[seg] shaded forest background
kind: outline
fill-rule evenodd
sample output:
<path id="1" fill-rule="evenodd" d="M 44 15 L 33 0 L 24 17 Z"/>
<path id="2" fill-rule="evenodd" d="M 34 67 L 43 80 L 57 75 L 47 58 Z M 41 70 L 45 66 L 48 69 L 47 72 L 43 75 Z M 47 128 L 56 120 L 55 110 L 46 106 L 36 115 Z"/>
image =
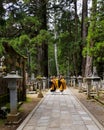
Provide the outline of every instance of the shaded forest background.
<path id="1" fill-rule="evenodd" d="M 19 53 L 27 57 L 26 68 L 29 74 L 34 73 L 36 77 L 38 75 L 49 77 L 51 75 L 57 75 L 61 73 L 65 75 L 75 75 L 90 76 L 92 73 L 93 66 L 96 66 L 99 76 L 103 76 L 104 70 L 104 0 L 83 0 L 79 2 L 79 0 L 0 0 L 0 56 L 4 56 L 8 57 L 8 56 L 3 47 L 3 44 L 6 42 L 13 46 L 14 49 Z M 7 71 L 9 71 L 9 64 L 7 64 Z M 80 6 L 77 5 L 80 4 Z"/>

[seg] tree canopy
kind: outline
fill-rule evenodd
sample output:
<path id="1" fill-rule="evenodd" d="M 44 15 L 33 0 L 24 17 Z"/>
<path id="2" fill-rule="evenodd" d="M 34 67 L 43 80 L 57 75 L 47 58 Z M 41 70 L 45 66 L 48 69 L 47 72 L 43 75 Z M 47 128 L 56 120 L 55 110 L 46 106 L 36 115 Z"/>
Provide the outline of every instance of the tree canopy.
<path id="1" fill-rule="evenodd" d="M 92 63 L 89 63 L 93 66 L 97 66 L 98 71 L 100 76 L 104 69 L 104 38 L 104 0 L 96 0 L 96 3 L 92 0 L 92 7 L 88 12 L 88 0 L 83 0 L 82 3 L 76 0 L 36 0 L 1 0 L 0 3 L 0 56 L 5 55 L 4 50 L 2 45 L 3 41 L 8 41 L 8 43 L 14 47 L 14 49 L 23 55 L 28 56 L 26 65 L 28 73 L 31 75 L 31 73 L 35 73 L 35 75 L 40 75 L 45 76 L 56 75 L 57 67 L 59 67 L 59 72 L 67 75 L 71 74 L 76 76 L 81 75 L 86 76 L 82 73 L 86 71 L 85 67 L 88 61 L 87 59 L 89 55 L 92 59 Z M 57 46 L 57 64 L 55 64 L 56 60 L 55 58 L 54 47 L 55 43 Z M 78 4 L 82 5 L 82 10 L 79 14 L 79 8 Z"/>

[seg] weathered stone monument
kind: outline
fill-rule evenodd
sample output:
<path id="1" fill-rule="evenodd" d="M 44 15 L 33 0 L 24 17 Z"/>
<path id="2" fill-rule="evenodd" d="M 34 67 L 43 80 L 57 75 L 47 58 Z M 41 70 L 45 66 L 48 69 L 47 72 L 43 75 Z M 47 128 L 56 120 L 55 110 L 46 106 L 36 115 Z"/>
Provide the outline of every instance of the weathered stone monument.
<path id="1" fill-rule="evenodd" d="M 77 77 L 78 83 L 79 92 L 82 92 L 82 80 L 83 80 L 82 76 L 78 75 L 80 76 Z"/>
<path id="2" fill-rule="evenodd" d="M 100 78 L 97 73 L 96 67 L 94 65 L 93 70 L 92 80 L 92 84 L 93 88 L 95 88 L 97 96 L 99 96 L 99 88 L 100 82 Z"/>
<path id="3" fill-rule="evenodd" d="M 74 76 L 71 77 L 72 86 L 75 87 L 76 85 L 76 77 Z"/>
<path id="4" fill-rule="evenodd" d="M 47 78 L 45 77 L 42 78 L 43 84 L 43 90 L 47 89 L 46 88 L 47 82 Z"/>
<path id="5" fill-rule="evenodd" d="M 38 77 L 37 80 L 37 85 L 39 89 L 38 97 L 41 98 L 43 97 L 42 88 L 43 86 L 42 77 Z"/>
<path id="6" fill-rule="evenodd" d="M 100 78 L 97 74 L 96 67 L 94 65 L 93 69 L 93 73 L 91 77 L 86 77 L 87 85 L 87 98 L 91 98 L 91 88 L 95 88 L 97 96 L 99 96 L 99 84 Z"/>
<path id="7" fill-rule="evenodd" d="M 12 72 L 3 78 L 7 79 L 8 83 L 8 87 L 10 91 L 10 113 L 7 115 L 7 119 L 8 123 L 13 123 L 13 124 L 21 122 L 20 121 L 20 114 L 17 110 L 17 80 L 23 78 L 21 76 L 17 75 L 16 75 L 15 71 L 12 71 Z"/>
<path id="8" fill-rule="evenodd" d="M 91 87 L 91 85 L 92 77 L 86 77 L 87 87 L 87 99 L 90 99 L 91 97 L 90 93 Z"/>

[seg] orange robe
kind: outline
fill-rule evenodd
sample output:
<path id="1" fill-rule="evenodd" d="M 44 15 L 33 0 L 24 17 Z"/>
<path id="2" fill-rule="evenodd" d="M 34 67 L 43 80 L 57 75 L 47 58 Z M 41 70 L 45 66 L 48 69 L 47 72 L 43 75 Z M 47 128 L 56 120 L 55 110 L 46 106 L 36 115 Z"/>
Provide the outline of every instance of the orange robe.
<path id="1" fill-rule="evenodd" d="M 52 79 L 51 82 L 50 90 L 53 91 L 57 90 L 56 89 L 56 83 L 55 79 Z"/>
<path id="2" fill-rule="evenodd" d="M 58 78 L 55 78 L 55 81 L 56 89 L 60 88 L 59 87 L 58 82 Z"/>
<path id="3" fill-rule="evenodd" d="M 64 91 L 66 88 L 66 80 L 62 78 L 61 80 L 60 78 L 60 91 Z"/>

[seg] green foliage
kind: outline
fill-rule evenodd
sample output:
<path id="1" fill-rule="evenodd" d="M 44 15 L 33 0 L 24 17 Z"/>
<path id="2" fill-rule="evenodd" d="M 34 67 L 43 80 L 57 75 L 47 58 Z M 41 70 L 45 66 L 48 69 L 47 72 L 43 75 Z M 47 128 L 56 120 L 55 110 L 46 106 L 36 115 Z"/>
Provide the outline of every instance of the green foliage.
<path id="1" fill-rule="evenodd" d="M 97 2 L 97 1 L 96 1 L 93 0 L 94 4 L 92 9 L 92 13 L 90 19 L 90 25 L 88 30 L 87 43 L 86 47 L 83 50 L 83 56 L 87 56 L 88 55 L 92 57 L 93 58 L 92 65 L 96 66 L 97 68 L 98 73 L 101 75 L 102 75 L 101 72 L 104 68 L 103 63 L 104 65 L 104 1 L 102 0 L 99 1 L 98 0 L 97 6 L 96 8 L 96 3 L 94 2 Z"/>
<path id="2" fill-rule="evenodd" d="M 36 43 L 38 45 L 42 45 L 42 43 L 47 43 L 48 44 L 51 38 L 51 36 L 49 32 L 45 30 L 40 30 L 39 34 L 31 40 L 31 43 Z"/>
<path id="3" fill-rule="evenodd" d="M 29 0 L 24 0 L 25 3 L 29 3 L 31 1 Z"/>
<path id="4" fill-rule="evenodd" d="M 0 39 L 0 56 L 2 56 L 4 51 L 4 49 L 2 43 L 4 40 L 5 39 Z"/>
<path id="5" fill-rule="evenodd" d="M 24 33 L 28 33 L 26 34 L 31 36 L 32 38 L 33 36 L 33 32 L 35 36 L 35 33 L 39 30 L 40 30 L 41 23 L 38 19 L 37 17 L 30 16 L 26 16 L 24 20 L 23 18 L 22 24 L 23 28 L 25 31 Z"/>
<path id="6" fill-rule="evenodd" d="M 23 55 L 30 56 L 31 62 L 30 61 L 30 66 L 33 73 L 37 68 L 37 55 L 38 51 L 37 49 L 38 47 L 42 47 L 43 43 L 48 46 L 48 58 L 50 63 L 51 71 L 54 75 L 56 71 L 54 56 L 54 43 L 56 43 L 58 47 L 58 60 L 59 64 L 60 72 L 65 74 L 68 70 L 68 68 L 70 72 L 74 73 L 75 69 L 79 71 L 81 71 L 79 69 L 81 65 L 81 57 L 82 51 L 80 47 L 82 46 L 80 39 L 81 39 L 81 35 L 80 37 L 81 31 L 81 23 L 79 19 L 77 19 L 78 21 L 78 35 L 76 34 L 75 17 L 74 10 L 69 10 L 74 7 L 73 6 L 72 1 L 59 1 L 59 5 L 55 5 L 55 2 L 51 3 L 51 1 L 49 1 L 50 6 L 48 4 L 47 7 L 47 11 L 45 12 L 45 7 L 46 1 L 38 1 L 24 0 L 23 2 L 17 3 L 17 1 L 13 1 L 13 0 L 7 2 L 12 2 L 11 8 L 8 8 L 9 14 L 7 19 L 3 19 L 4 14 L 5 16 L 6 9 L 3 8 L 3 0 L 0 3 L 1 10 L 0 19 L 0 55 L 4 54 L 3 53 L 2 40 L 7 40 L 16 50 L 17 51 Z M 85 56 L 88 54 L 92 56 L 96 64 L 104 61 L 104 54 L 103 56 L 104 45 L 103 47 L 104 41 L 104 1 L 100 0 L 99 4 L 98 5 L 97 12 L 89 21 L 90 24 L 89 29 L 87 40 L 87 44 L 83 51 L 83 55 Z M 54 30 L 51 29 L 51 33 L 48 31 L 42 29 L 45 28 L 44 22 L 46 24 L 44 21 L 46 13 L 47 12 L 50 10 L 50 14 L 47 13 L 47 21 L 51 16 L 50 22 L 51 20 L 52 24 L 55 22 L 55 30 L 57 34 L 57 38 L 55 40 L 54 37 Z M 53 19 L 54 13 L 55 15 L 55 21 Z M 48 8 L 48 6 L 51 7 L 52 8 Z M 91 44 L 93 44 L 92 46 L 91 48 Z M 45 62 L 47 61 L 43 61 L 41 62 Z"/>
<path id="7" fill-rule="evenodd" d="M 29 44 L 30 40 L 28 36 L 29 35 L 21 35 L 19 39 L 20 40 L 20 44 L 23 46 L 25 46 Z"/>
<path id="8" fill-rule="evenodd" d="M 74 56 L 75 57 L 77 58 L 75 59 L 77 64 L 78 69 L 77 67 L 77 69 L 80 71 L 78 68 L 80 67 L 81 62 L 80 55 L 80 50 L 81 52 L 80 47 L 81 44 L 80 39 L 79 37 L 79 41 L 75 42 L 74 43 L 74 39 L 72 35 L 70 37 L 70 32 L 67 31 L 63 33 L 60 33 L 58 46 L 59 50 L 58 49 L 59 54 L 58 52 L 59 63 L 60 73 L 66 74 L 67 72 L 68 74 L 68 70 L 73 74 L 75 70 Z"/>
<path id="9" fill-rule="evenodd" d="M 101 60 L 104 64 L 104 41 L 102 42 L 96 43 L 93 49 L 92 48 L 92 52 L 94 59 L 95 62 L 101 62 Z"/>

